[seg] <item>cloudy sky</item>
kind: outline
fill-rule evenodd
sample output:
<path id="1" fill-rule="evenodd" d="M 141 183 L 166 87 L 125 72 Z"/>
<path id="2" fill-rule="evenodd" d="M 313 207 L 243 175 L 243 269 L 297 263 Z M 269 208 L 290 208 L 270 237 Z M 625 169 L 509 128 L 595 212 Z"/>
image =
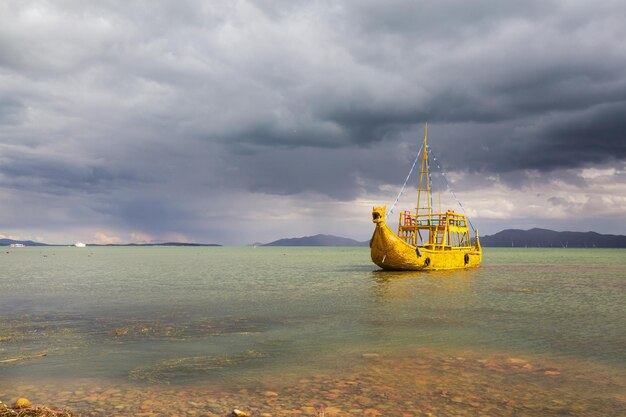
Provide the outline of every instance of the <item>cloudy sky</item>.
<path id="1" fill-rule="evenodd" d="M 583 1 L 397 1 L 269 1 L 52 1 L 0 0 L 0 236 L 58 243 L 81 241 L 98 243 L 143 242 L 171 240 L 241 244 L 324 232 L 364 240 L 372 234 L 371 206 L 393 203 L 419 148 L 425 119 L 430 122 L 429 144 L 480 234 L 492 234 L 504 228 L 544 228 L 626 234 L 626 6 L 623 0 Z M 457 206 L 441 182 L 434 176 L 444 209 Z M 415 205 L 412 189 L 399 202 L 400 210 Z"/>

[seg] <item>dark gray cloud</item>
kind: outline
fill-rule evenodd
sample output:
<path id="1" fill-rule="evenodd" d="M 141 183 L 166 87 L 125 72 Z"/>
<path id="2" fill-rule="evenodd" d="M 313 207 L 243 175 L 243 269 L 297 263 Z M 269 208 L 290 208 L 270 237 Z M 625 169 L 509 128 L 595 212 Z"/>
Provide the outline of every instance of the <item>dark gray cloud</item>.
<path id="1" fill-rule="evenodd" d="M 294 222 L 322 225 L 319 214 L 308 209 L 307 203 L 323 205 L 392 199 L 418 150 L 423 120 L 431 121 L 431 146 L 462 190 L 501 186 L 521 190 L 548 182 L 575 184 L 583 190 L 591 186 L 580 170 L 614 168 L 618 173 L 626 160 L 626 51 L 621 40 L 626 37 L 622 20 L 626 7 L 616 0 L 588 6 L 585 2 L 530 1 L 518 4 L 486 0 L 476 2 L 444 1 L 427 4 L 403 1 L 259 1 L 161 1 L 148 3 L 66 1 L 11 1 L 0 4 L 0 184 L 5 211 L 23 204 L 47 204 L 50 213 L 34 219 L 29 211 L 0 225 L 17 231 L 22 223 L 32 234 L 66 226 L 74 219 L 76 228 L 165 235 L 179 233 L 194 239 L 223 241 L 242 215 L 255 225 L 257 216 L 280 216 L 255 205 L 272 203 L 308 213 Z M 565 197 L 544 190 L 546 207 Z M 624 181 L 615 173 L 606 181 Z M 230 210 L 235 202 L 246 209 Z"/>

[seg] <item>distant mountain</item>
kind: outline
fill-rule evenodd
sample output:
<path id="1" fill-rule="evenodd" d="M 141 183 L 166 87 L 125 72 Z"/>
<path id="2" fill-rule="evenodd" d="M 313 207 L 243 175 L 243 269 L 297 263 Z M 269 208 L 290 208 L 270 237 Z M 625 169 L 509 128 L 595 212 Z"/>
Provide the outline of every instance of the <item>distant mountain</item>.
<path id="1" fill-rule="evenodd" d="M 508 229 L 499 232 L 493 235 L 488 235 L 480 237 L 481 245 L 487 247 L 546 247 L 591 248 L 595 247 L 600 248 L 626 248 L 626 236 L 620 235 L 607 235 L 594 232 L 560 232 L 544 229 L 534 228 L 529 230 Z"/>
<path id="2" fill-rule="evenodd" d="M 309 236 L 298 238 L 289 238 L 277 240 L 273 242 L 262 245 L 264 246 L 368 246 L 370 241 L 361 242 L 348 238 L 329 235 L 319 234 L 314 236 Z"/>
<path id="3" fill-rule="evenodd" d="M 7 239 L 0 239 L 0 246 L 8 246 L 12 244 L 22 244 L 26 246 L 47 246 L 47 244 L 28 240 L 26 241 Z"/>

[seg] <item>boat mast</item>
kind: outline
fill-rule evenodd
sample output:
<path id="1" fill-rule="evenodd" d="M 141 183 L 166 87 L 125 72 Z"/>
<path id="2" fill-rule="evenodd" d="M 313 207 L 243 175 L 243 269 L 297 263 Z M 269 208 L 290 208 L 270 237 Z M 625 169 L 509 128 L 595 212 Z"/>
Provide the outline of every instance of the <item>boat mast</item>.
<path id="1" fill-rule="evenodd" d="M 426 121 L 424 129 L 423 152 L 418 189 L 416 212 L 416 216 L 419 216 L 420 210 L 425 210 L 428 214 L 428 219 L 430 222 L 432 213 L 431 202 L 431 193 L 429 172 L 427 143 L 428 125 Z M 426 202 L 424 207 L 420 207 L 421 196 L 422 192 L 424 192 Z"/>

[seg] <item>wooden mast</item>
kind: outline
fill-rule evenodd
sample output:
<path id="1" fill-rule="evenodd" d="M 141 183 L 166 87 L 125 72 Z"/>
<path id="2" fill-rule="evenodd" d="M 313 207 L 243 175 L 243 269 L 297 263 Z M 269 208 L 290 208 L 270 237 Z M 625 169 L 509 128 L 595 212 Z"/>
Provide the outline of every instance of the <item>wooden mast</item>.
<path id="1" fill-rule="evenodd" d="M 430 224 L 432 214 L 430 182 L 428 160 L 427 140 L 428 128 L 428 122 L 425 122 L 424 133 L 422 159 L 420 173 L 420 177 L 417 192 L 416 220 L 419 220 L 419 216 L 420 210 L 425 210 L 428 214 L 427 220 Z M 422 195 L 424 191 L 426 203 L 424 207 L 420 206 Z M 429 232 L 429 243 L 432 243 L 432 234 Z M 420 239 L 421 241 L 421 234 Z"/>

